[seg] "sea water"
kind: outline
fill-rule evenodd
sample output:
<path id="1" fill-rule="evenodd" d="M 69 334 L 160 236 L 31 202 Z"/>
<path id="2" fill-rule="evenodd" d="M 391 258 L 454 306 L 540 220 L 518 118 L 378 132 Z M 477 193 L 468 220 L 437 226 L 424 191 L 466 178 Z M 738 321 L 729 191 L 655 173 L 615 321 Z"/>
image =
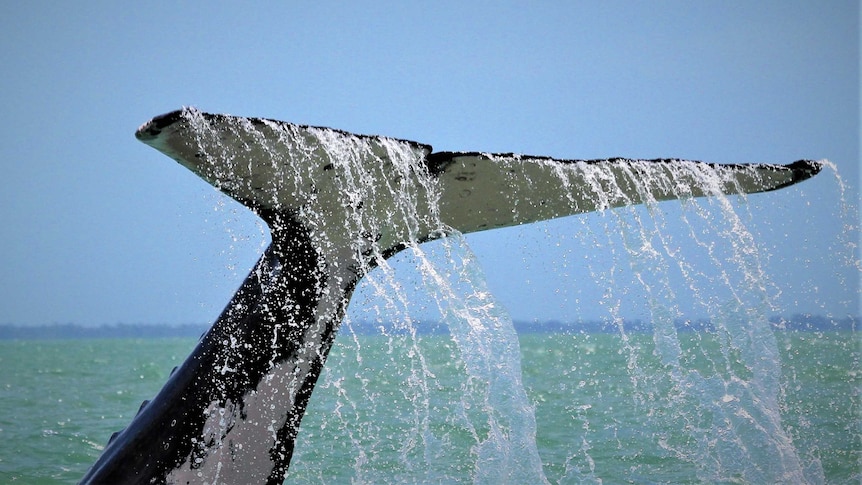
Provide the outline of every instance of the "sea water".
<path id="1" fill-rule="evenodd" d="M 425 354 L 426 372 L 435 375 L 434 394 L 427 406 L 441 409 L 426 426 L 438 436 L 445 436 L 448 447 L 438 447 L 435 470 L 409 470 L 410 450 L 403 445 L 403 437 L 415 432 L 415 414 L 396 404 L 413 399 L 403 380 L 411 348 L 396 349 L 403 335 L 368 335 L 343 331 L 332 351 L 323 384 L 315 390 L 286 483 L 350 483 L 358 478 L 367 483 L 474 483 L 474 460 L 469 453 L 476 432 L 462 427 L 473 410 L 463 402 L 463 364 L 449 358 L 458 348 L 449 334 L 418 334 L 415 350 Z M 171 368 L 181 362 L 196 343 L 194 339 L 97 339 L 41 341 L 0 341 L 0 483 L 75 483 L 96 459 L 111 433 L 127 425 L 143 398 L 151 397 L 163 384 Z M 629 332 L 627 343 L 616 333 L 584 333 L 574 326 L 567 332 L 518 334 L 524 389 L 535 410 L 536 444 L 544 472 L 550 483 L 699 483 L 698 467 L 674 447 L 657 445 L 686 439 L 687 431 L 641 412 L 627 365 L 632 348 L 644 369 L 662 368 L 651 333 Z M 782 369 L 782 419 L 803 462 L 815 458 L 821 463 L 826 483 L 860 483 L 860 385 L 862 379 L 857 333 L 844 331 L 776 331 Z M 706 368 L 721 355 L 721 344 L 711 332 L 680 333 L 683 356 Z M 343 399 L 362 388 L 388 406 L 373 400 L 360 401 Z M 361 362 L 354 357 L 359 349 Z"/>

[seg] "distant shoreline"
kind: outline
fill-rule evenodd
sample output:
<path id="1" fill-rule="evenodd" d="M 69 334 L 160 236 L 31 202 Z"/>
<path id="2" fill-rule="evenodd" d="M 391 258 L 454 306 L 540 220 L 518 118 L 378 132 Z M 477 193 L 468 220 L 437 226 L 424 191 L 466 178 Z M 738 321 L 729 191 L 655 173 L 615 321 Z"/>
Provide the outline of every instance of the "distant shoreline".
<path id="1" fill-rule="evenodd" d="M 39 340 L 107 338 L 199 338 L 210 328 L 209 324 L 166 325 L 162 324 L 121 324 L 90 326 L 66 323 L 35 326 L 24 326 L 8 324 L 0 325 L 0 340 Z M 780 317 L 769 318 L 773 328 L 780 331 L 860 331 L 860 317 L 831 318 L 817 315 L 794 315 L 788 318 Z M 519 333 L 615 333 L 619 331 L 619 324 L 609 321 L 592 320 L 568 322 L 553 321 L 537 322 L 515 321 L 514 326 Z M 405 331 L 390 323 L 384 324 L 377 322 L 352 322 L 348 323 L 351 331 L 359 335 L 388 334 L 399 334 Z M 709 331 L 714 329 L 712 322 L 703 319 L 693 320 L 675 320 L 676 331 Z M 443 322 L 421 322 L 415 325 L 419 334 L 446 334 L 449 330 Z M 652 324 L 640 320 L 624 320 L 621 327 L 627 332 L 639 333 L 652 331 Z"/>

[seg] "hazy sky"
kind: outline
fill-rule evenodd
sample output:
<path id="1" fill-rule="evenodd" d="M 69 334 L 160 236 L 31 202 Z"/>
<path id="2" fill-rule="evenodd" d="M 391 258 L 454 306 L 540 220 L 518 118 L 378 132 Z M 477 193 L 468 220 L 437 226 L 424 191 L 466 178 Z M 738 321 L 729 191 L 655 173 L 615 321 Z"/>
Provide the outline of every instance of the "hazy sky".
<path id="1" fill-rule="evenodd" d="M 0 225 L 3 234 L 0 256 L 0 323 L 196 323 L 213 321 L 266 245 L 264 230 L 257 218 L 163 155 L 134 140 L 133 131 L 150 117 L 190 104 L 206 111 L 272 118 L 416 140 L 443 150 L 517 152 L 566 158 L 681 157 L 718 162 L 791 162 L 800 158 L 831 159 L 847 189 L 842 199 L 856 209 L 859 191 L 859 3 L 850 1 L 752 2 L 254 2 L 5 2 L 0 12 L 0 142 Z M 836 176 L 830 171 L 797 187 L 751 198 L 744 211 L 764 251 L 779 313 L 859 314 L 859 274 L 845 245 L 859 238 L 843 226 L 858 223 L 858 213 L 843 214 Z M 604 250 L 575 235 L 610 230 L 606 217 L 568 219 L 469 236 L 468 241 L 482 263 L 492 289 L 516 319 L 572 319 L 597 317 L 600 285 L 579 264 L 597 268 Z M 417 277 L 404 269 L 405 285 Z M 369 305 L 368 297 L 359 297 L 354 305 Z"/>

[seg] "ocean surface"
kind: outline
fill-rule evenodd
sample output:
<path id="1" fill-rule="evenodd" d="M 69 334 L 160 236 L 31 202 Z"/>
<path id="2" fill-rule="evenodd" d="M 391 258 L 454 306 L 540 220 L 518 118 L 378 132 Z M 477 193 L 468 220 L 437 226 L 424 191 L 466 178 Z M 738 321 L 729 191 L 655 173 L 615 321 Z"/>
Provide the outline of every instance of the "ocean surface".
<path id="1" fill-rule="evenodd" d="M 746 435 L 758 403 L 747 404 L 735 387 L 752 385 L 739 361 L 709 331 L 679 333 L 680 354 L 687 376 L 665 377 L 676 372 L 656 359 L 652 334 L 564 333 L 521 333 L 519 337 L 524 389 L 535 410 L 537 448 L 549 483 L 703 483 L 748 476 L 735 467 L 767 469 L 775 464 L 768 453 L 761 455 Z M 477 458 L 477 445 L 488 433 L 481 415 L 483 404 L 471 401 L 483 383 L 465 375 L 450 335 L 357 335 L 346 332 L 340 335 L 305 418 L 298 447 L 286 483 L 472 483 L 480 467 L 494 466 Z M 181 363 L 197 341 L 189 338 L 143 339 L 0 340 L 0 483 L 75 483 L 98 456 L 110 435 L 128 423 L 143 400 L 154 396 L 173 367 Z M 862 423 L 860 416 L 860 354 L 858 334 L 844 331 L 822 332 L 776 331 L 780 362 L 778 423 L 791 440 L 785 443 L 812 481 L 859 484 Z M 697 390 L 720 387 L 717 400 Z M 732 414 L 721 415 L 722 404 L 734 405 Z"/>

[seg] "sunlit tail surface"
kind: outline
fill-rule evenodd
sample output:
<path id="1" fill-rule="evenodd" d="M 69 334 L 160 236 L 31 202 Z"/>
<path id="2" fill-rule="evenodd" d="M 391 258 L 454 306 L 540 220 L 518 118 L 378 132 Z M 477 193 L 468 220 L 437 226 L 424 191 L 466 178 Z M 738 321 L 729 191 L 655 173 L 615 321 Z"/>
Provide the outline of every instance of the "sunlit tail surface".
<path id="1" fill-rule="evenodd" d="M 761 164 L 723 165 L 675 159 L 645 160 L 557 160 L 546 157 L 470 152 L 433 152 L 428 145 L 385 137 L 357 135 L 327 128 L 304 126 L 271 120 L 208 114 L 185 108 L 153 119 L 138 129 L 137 138 L 169 156 L 262 217 L 271 229 L 273 241 L 208 333 L 152 401 L 146 402 L 128 427 L 113 436 L 103 453 L 84 478 L 82 483 L 281 483 L 287 470 L 302 417 L 357 282 L 366 273 L 402 249 L 456 232 L 467 233 L 636 204 L 695 197 L 764 192 L 785 187 L 815 175 L 821 168 L 817 162 L 802 160 L 786 165 Z"/>

